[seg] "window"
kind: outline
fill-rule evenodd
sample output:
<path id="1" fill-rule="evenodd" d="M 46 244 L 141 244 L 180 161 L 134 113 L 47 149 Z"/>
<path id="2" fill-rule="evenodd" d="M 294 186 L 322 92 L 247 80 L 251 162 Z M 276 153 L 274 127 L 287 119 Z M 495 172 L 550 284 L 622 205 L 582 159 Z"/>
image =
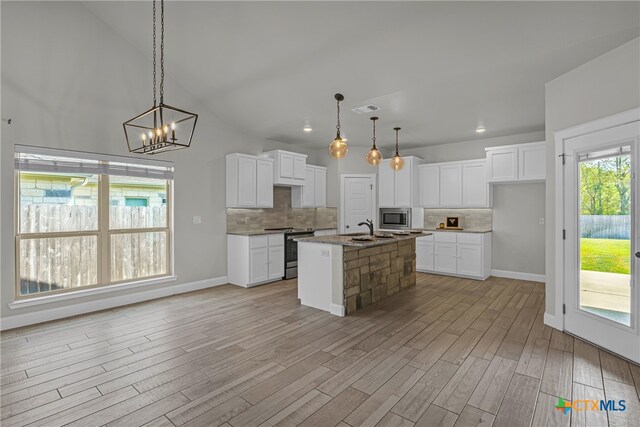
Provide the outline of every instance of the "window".
<path id="1" fill-rule="evenodd" d="M 17 261 L 16 284 L 16 298 L 25 298 L 172 275 L 172 240 L 171 218 L 172 212 L 171 197 L 173 165 L 169 162 L 143 160 L 21 146 L 16 146 L 16 253 Z"/>

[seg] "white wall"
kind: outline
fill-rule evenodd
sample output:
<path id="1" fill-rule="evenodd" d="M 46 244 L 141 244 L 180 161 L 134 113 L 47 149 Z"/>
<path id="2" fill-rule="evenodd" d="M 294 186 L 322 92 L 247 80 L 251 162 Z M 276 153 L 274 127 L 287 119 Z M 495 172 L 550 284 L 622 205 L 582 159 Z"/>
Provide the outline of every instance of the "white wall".
<path id="1" fill-rule="evenodd" d="M 1 2 L 2 73 L 1 80 L 2 117 L 12 117 L 13 124 L 2 123 L 1 142 L 1 177 L 0 248 L 2 255 L 0 273 L 0 315 L 4 318 L 43 309 L 43 306 L 11 310 L 8 305 L 14 298 L 13 196 L 13 144 L 34 145 L 120 155 L 128 155 L 122 129 L 122 122 L 150 107 L 152 101 L 151 84 L 151 64 L 147 53 L 139 52 L 96 17 L 81 2 Z M 179 284 L 226 276 L 225 193 L 224 155 L 231 152 L 259 153 L 266 149 L 279 148 L 308 153 L 310 161 L 318 161 L 319 150 L 304 150 L 294 146 L 250 138 L 227 126 L 202 106 L 175 81 L 169 78 L 165 90 L 168 103 L 200 114 L 191 149 L 157 156 L 175 161 L 175 270 Z M 46 309 L 78 304 L 99 298 L 84 297 L 71 302 L 46 305 Z M 118 295 L 146 291 L 150 287 L 118 292 Z M 191 218 L 195 215 L 202 216 L 202 224 L 194 225 Z M 171 73 L 170 55 L 166 61 L 167 74 Z"/>
<path id="2" fill-rule="evenodd" d="M 546 235 L 547 246 L 546 263 L 547 278 L 546 291 L 546 314 L 555 315 L 555 283 L 554 276 L 557 267 L 555 263 L 554 233 L 555 227 L 555 166 L 556 161 L 554 132 L 600 118 L 608 116 L 640 106 L 640 37 L 629 42 L 589 62 L 546 84 L 546 113 L 547 168 L 546 195 L 547 228 Z"/>

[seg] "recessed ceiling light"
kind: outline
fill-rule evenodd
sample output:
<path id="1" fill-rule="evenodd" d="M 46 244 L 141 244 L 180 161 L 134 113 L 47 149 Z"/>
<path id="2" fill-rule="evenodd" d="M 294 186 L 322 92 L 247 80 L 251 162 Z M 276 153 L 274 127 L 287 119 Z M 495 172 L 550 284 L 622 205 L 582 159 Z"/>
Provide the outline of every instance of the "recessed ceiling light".
<path id="1" fill-rule="evenodd" d="M 483 127 L 479 127 L 476 129 L 476 133 L 483 133 L 487 130 Z"/>
<path id="2" fill-rule="evenodd" d="M 305 126 L 303 129 L 304 132 L 311 132 L 313 129 L 309 126 Z"/>

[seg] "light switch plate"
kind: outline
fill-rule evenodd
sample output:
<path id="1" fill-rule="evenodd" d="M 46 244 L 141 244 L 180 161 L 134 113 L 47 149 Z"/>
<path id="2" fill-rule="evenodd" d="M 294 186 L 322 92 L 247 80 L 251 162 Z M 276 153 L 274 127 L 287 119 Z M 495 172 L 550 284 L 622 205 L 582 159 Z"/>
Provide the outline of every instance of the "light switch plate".
<path id="1" fill-rule="evenodd" d="M 544 225 L 545 223 L 545 219 L 544 217 L 540 217 L 539 219 L 539 223 L 540 225 Z"/>
<path id="2" fill-rule="evenodd" d="M 202 220 L 201 221 L 201 216 L 194 216 L 193 219 L 193 224 L 201 224 Z"/>

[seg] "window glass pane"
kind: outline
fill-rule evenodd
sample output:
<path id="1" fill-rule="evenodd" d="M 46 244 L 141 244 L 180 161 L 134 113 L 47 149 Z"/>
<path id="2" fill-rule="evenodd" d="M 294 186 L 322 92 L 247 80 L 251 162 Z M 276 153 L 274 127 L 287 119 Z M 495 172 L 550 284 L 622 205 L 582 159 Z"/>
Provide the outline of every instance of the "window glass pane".
<path id="1" fill-rule="evenodd" d="M 98 177 L 94 175 L 80 175 L 51 173 L 21 172 L 19 176 L 19 233 L 38 233 L 97 230 L 98 226 Z"/>
<path id="2" fill-rule="evenodd" d="M 111 281 L 119 281 L 167 274 L 167 232 L 145 232 L 139 233 L 111 234 Z"/>
<path id="3" fill-rule="evenodd" d="M 118 176 L 110 176 L 109 181 L 110 229 L 150 228 L 165 227 L 167 223 L 167 180 Z"/>
<path id="4" fill-rule="evenodd" d="M 21 295 L 37 294 L 59 290 L 93 285 L 97 283 L 97 236 L 82 236 L 80 237 L 66 237 L 31 239 L 21 239 L 20 244 L 20 287 L 19 291 Z"/>

